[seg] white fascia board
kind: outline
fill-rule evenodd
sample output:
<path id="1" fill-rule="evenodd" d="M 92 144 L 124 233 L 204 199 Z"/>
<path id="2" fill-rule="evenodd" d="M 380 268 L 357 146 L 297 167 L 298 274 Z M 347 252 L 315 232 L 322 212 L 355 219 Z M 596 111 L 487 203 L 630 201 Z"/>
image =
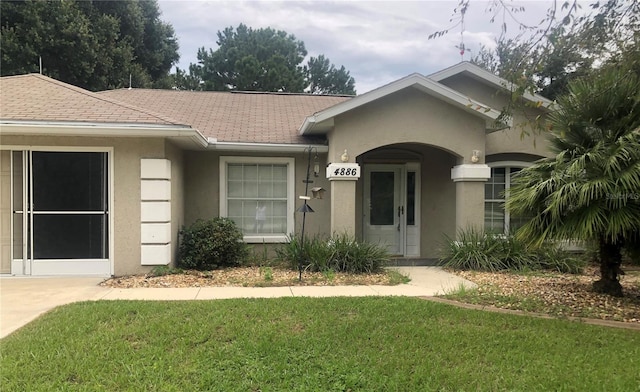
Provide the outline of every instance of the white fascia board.
<path id="1" fill-rule="evenodd" d="M 104 123 L 70 122 L 36 121 L 4 120 L 0 120 L 0 135 L 40 135 L 63 136 L 114 137 L 157 137 L 186 138 L 190 139 L 198 146 L 204 148 L 208 145 L 207 139 L 197 130 L 188 126 L 174 125 L 166 125 L 131 123 Z"/>
<path id="2" fill-rule="evenodd" d="M 422 91 L 428 94 L 460 107 L 469 112 L 480 116 L 489 120 L 496 120 L 500 114 L 500 112 L 486 105 L 465 96 L 460 93 L 422 75 L 415 73 L 406 77 L 356 97 L 348 101 L 343 102 L 306 118 L 299 130 L 300 135 L 312 134 L 314 125 L 315 125 L 333 118 L 336 116 L 406 88 L 416 86 Z"/>
<path id="3" fill-rule="evenodd" d="M 468 62 L 462 62 L 455 65 L 435 73 L 428 76 L 428 78 L 438 82 L 448 78 L 459 74 L 463 72 L 467 72 L 480 79 L 499 88 L 509 91 L 514 91 L 515 87 L 512 83 L 480 67 Z M 523 98 L 535 103 L 541 102 L 543 107 L 548 108 L 553 105 L 553 101 L 537 94 L 532 94 L 528 92 L 524 92 Z"/>
<path id="4" fill-rule="evenodd" d="M 228 151 L 249 152 L 259 152 L 296 153 L 308 151 L 310 148 L 314 149 L 319 153 L 324 153 L 328 152 L 328 145 L 308 144 L 286 144 L 264 143 L 223 142 L 219 142 L 210 137 L 209 141 L 208 150 Z"/>

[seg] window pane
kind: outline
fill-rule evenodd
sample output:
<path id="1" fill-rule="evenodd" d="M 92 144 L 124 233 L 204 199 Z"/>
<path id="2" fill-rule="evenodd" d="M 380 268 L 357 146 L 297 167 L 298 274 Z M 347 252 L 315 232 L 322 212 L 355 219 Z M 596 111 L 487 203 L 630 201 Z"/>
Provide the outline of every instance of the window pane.
<path id="1" fill-rule="evenodd" d="M 501 205 L 503 203 L 493 202 L 485 202 L 485 231 L 490 232 L 504 233 L 504 211 Z"/>
<path id="2" fill-rule="evenodd" d="M 287 166 L 285 165 L 273 165 L 273 180 L 275 181 L 282 182 L 286 183 L 287 179 Z"/>
<path id="3" fill-rule="evenodd" d="M 258 197 L 258 187 L 256 182 L 254 181 L 245 181 L 244 184 L 244 191 L 242 196 L 245 198 L 254 198 Z"/>
<path id="4" fill-rule="evenodd" d="M 242 197 L 243 191 L 243 183 L 240 181 L 231 181 L 231 179 L 228 183 L 228 196 L 231 197 Z"/>
<path id="5" fill-rule="evenodd" d="M 241 180 L 243 177 L 243 168 L 241 164 L 229 164 L 228 167 L 228 178 L 230 179 L 237 180 Z"/>
<path id="6" fill-rule="evenodd" d="M 406 221 L 407 225 L 411 226 L 415 225 L 415 196 L 416 176 L 416 172 L 407 172 L 407 196 Z"/>
<path id="7" fill-rule="evenodd" d="M 229 164 L 227 184 L 227 216 L 235 221 L 244 234 L 287 234 L 287 174 L 288 166 L 284 164 Z"/>
<path id="8" fill-rule="evenodd" d="M 243 178 L 246 180 L 257 180 L 258 176 L 258 166 L 256 165 L 243 165 Z"/>
<path id="9" fill-rule="evenodd" d="M 370 225 L 394 225 L 394 220 L 395 209 L 394 202 L 394 192 L 395 188 L 394 181 L 394 172 L 370 172 L 371 183 L 370 188 L 371 197 L 370 219 Z"/>
<path id="10" fill-rule="evenodd" d="M 265 182 L 265 180 L 262 180 L 258 185 L 258 197 L 263 198 L 272 198 L 273 196 L 273 184 L 270 182 Z"/>
<path id="11" fill-rule="evenodd" d="M 494 183 L 505 183 L 505 168 L 493 168 L 492 171 L 492 179 Z"/>

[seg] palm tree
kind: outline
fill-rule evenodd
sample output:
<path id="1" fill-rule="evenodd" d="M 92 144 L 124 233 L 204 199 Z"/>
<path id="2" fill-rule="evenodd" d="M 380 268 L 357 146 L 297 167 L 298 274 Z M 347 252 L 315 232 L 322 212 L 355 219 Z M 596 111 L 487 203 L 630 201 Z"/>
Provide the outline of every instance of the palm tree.
<path id="1" fill-rule="evenodd" d="M 622 297 L 622 287 L 618 280 L 624 247 L 637 247 L 640 242 L 640 79 L 634 73 L 608 69 L 589 78 L 572 81 L 566 94 L 558 98 L 558 110 L 551 114 L 550 145 L 555 157 L 539 160 L 532 166 L 520 172 L 511 188 L 506 206 L 514 215 L 535 216 L 516 233 L 518 237 L 537 246 L 548 240 L 587 240 L 597 242 L 601 278 L 592 284 L 595 291 Z"/>

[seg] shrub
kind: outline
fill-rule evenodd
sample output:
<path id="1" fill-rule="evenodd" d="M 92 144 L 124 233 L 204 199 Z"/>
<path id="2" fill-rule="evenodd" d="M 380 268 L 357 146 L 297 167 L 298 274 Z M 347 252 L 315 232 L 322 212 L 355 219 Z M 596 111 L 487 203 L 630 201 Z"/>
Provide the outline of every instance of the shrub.
<path id="1" fill-rule="evenodd" d="M 180 229 L 181 239 L 179 249 L 179 267 L 187 269 L 206 270 L 239 265 L 244 262 L 248 254 L 248 248 L 244 242 L 242 233 L 231 219 L 218 217 L 210 220 L 198 220 L 189 227 Z"/>
<path id="2" fill-rule="evenodd" d="M 389 255 L 386 249 L 379 245 L 357 241 L 352 237 L 346 234 L 341 234 L 328 239 L 321 236 L 316 236 L 304 239 L 304 245 L 299 236 L 290 237 L 288 243 L 276 249 L 277 258 L 286 263 L 293 269 L 298 269 L 300 260 L 305 270 L 325 272 L 326 271 L 357 273 L 366 273 L 377 272 L 389 259 Z"/>
<path id="3" fill-rule="evenodd" d="M 459 231 L 457 240 L 446 237 L 445 242 L 440 251 L 440 258 L 444 266 L 456 269 L 487 271 L 493 272 L 503 270 L 514 270 L 518 271 L 547 269 L 570 273 L 580 273 L 586 264 L 583 260 L 573 257 L 556 244 L 548 243 L 537 249 L 530 248 L 522 241 L 517 240 L 514 236 L 501 236 L 484 233 L 483 231 L 471 228 Z"/>

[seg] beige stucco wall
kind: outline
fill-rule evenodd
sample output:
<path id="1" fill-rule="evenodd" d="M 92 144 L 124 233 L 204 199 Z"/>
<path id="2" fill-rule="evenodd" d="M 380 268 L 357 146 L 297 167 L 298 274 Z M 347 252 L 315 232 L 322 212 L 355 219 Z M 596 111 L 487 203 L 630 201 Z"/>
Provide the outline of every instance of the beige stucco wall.
<path id="1" fill-rule="evenodd" d="M 540 115 L 540 121 L 544 121 L 544 113 L 541 109 L 529 108 L 516 108 L 512 113 L 512 127 L 487 134 L 485 155 L 490 155 L 508 152 L 528 154 L 538 156 L 549 156 L 548 141 L 544 132 L 536 129 L 532 125 Z M 441 83 L 471 98 L 501 111 L 511 106 L 511 98 L 507 92 L 499 90 L 467 75 L 459 74 L 444 80 Z"/>
<path id="2" fill-rule="evenodd" d="M 141 265 L 140 260 L 141 247 L 140 234 L 140 158 L 163 158 L 172 159 L 172 193 L 176 191 L 172 208 L 172 219 L 183 222 L 183 211 L 180 200 L 181 194 L 179 188 L 182 181 L 181 169 L 182 167 L 180 151 L 162 138 L 103 138 L 79 137 L 24 136 L 1 135 L 0 140 L 0 145 L 6 146 L 73 147 L 113 147 L 112 159 L 113 175 L 113 204 L 111 208 L 111 213 L 114 224 L 112 241 L 114 246 L 114 275 L 124 275 L 148 272 L 152 267 Z M 178 226 L 174 224 L 173 232 L 177 235 Z"/>
<path id="3" fill-rule="evenodd" d="M 274 154 L 221 151 L 189 151 L 184 153 L 185 171 L 184 224 L 188 226 L 198 219 L 209 219 L 220 215 L 220 201 L 219 197 L 220 181 L 220 156 L 272 157 L 295 158 L 295 209 L 302 205 L 302 201 L 297 197 L 305 194 L 305 185 L 303 181 L 306 177 L 308 154 L 304 153 L 282 153 Z M 326 190 L 325 197 L 321 200 L 311 200 L 307 203 L 316 211 L 308 214 L 305 226 L 305 235 L 312 236 L 321 233 L 328 233 L 330 229 L 330 199 L 329 194 L 330 188 L 329 181 L 325 178 L 326 153 L 319 153 L 318 158 L 320 169 L 320 177 L 314 177 L 311 171 L 311 179 L 315 182 L 309 185 L 309 195 L 311 195 L 311 188 L 319 186 Z M 302 222 L 302 213 L 290 211 L 295 217 L 295 234 L 300 234 Z M 254 253 L 259 257 L 262 253 L 263 246 L 259 244 L 251 244 Z M 266 245 L 269 255 L 273 255 L 273 249 L 278 245 Z M 314 153 L 312 153 L 311 169 L 313 172 Z"/>
<path id="4" fill-rule="evenodd" d="M 408 88 L 338 116 L 335 120 L 335 128 L 328 133 L 329 145 L 329 161 L 339 163 L 341 155 L 346 148 L 352 160 L 360 154 L 382 146 L 400 143 L 419 143 L 436 146 L 462 158 L 459 163 L 467 163 L 473 150 L 485 151 L 485 121 L 479 117 L 430 96 L 413 88 Z"/>

